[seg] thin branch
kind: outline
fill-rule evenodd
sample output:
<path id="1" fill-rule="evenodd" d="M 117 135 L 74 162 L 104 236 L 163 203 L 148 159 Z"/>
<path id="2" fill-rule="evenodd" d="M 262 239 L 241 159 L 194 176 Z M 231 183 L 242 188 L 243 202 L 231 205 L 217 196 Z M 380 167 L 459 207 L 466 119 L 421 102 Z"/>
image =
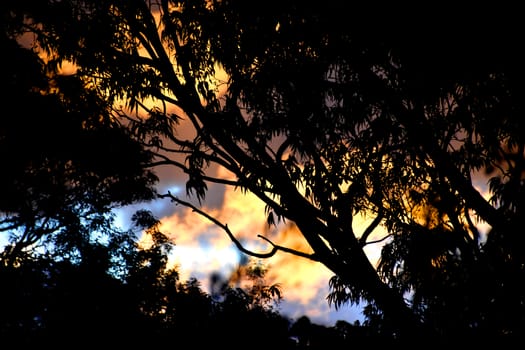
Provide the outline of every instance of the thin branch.
<path id="1" fill-rule="evenodd" d="M 266 241 L 276 249 L 279 250 L 298 256 L 306 258 L 310 260 L 317 261 L 321 261 L 317 258 L 316 254 L 310 254 L 296 250 L 278 245 L 274 244 L 272 241 L 265 237 L 259 234 L 258 237 Z"/>
<path id="2" fill-rule="evenodd" d="M 260 235 L 257 235 L 272 245 L 271 251 L 264 253 L 260 253 L 252 251 L 244 247 L 240 241 L 232 233 L 227 224 L 224 224 L 214 217 L 201 210 L 191 203 L 183 200 L 173 195 L 168 190 L 168 193 L 163 195 L 159 195 L 160 198 L 170 198 L 172 201 L 192 209 L 195 212 L 206 218 L 219 227 L 223 229 L 231 240 L 240 251 L 251 256 L 262 258 L 270 258 L 279 250 L 292 254 L 310 259 L 310 260 L 319 261 L 314 254 L 308 254 L 288 248 L 273 244 L 273 243 L 266 238 Z"/>
<path id="3" fill-rule="evenodd" d="M 480 233 L 478 229 L 474 223 L 473 223 L 472 219 L 468 210 L 468 208 L 465 208 L 465 217 L 469 228 L 473 236 L 472 239 L 477 243 L 479 243 L 480 237 Z"/>
<path id="4" fill-rule="evenodd" d="M 382 210 L 380 210 L 377 215 L 372 222 L 366 229 L 359 240 L 361 246 L 366 246 L 364 245 L 369 244 L 366 241 L 370 234 L 375 230 L 382 220 L 383 219 Z"/>
<path id="5" fill-rule="evenodd" d="M 388 234 L 383 237 L 379 239 L 373 241 L 365 242 L 364 241 L 363 246 L 371 244 L 374 244 L 379 243 L 387 239 L 388 238 L 393 236 L 393 234 Z"/>
<path id="6" fill-rule="evenodd" d="M 189 173 L 188 167 L 183 164 L 183 163 L 175 161 L 165 157 L 166 160 L 162 161 L 159 161 L 148 163 L 147 168 L 155 168 L 162 165 L 170 165 L 180 169 L 187 174 Z M 205 181 L 212 183 L 221 184 L 235 187 L 241 185 L 240 181 L 236 180 L 230 180 L 204 175 L 200 177 Z"/>

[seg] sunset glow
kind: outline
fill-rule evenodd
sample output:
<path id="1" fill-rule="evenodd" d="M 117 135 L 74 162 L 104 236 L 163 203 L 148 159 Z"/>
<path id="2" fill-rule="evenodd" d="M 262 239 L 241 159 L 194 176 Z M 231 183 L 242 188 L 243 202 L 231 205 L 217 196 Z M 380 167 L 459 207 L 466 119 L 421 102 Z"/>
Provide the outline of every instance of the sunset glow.
<path id="1" fill-rule="evenodd" d="M 226 279 L 244 260 L 240 252 L 222 229 L 189 208 L 176 205 L 166 200 L 151 204 L 151 209 L 156 213 L 162 213 L 160 219 L 162 223 L 161 230 L 171 238 L 175 244 L 170 263 L 178 268 L 182 281 L 195 276 L 201 283 L 203 289 L 209 292 L 208 276 L 212 273 L 219 273 Z M 325 266 L 316 262 L 279 251 L 274 257 L 260 261 L 269 269 L 265 279 L 268 285 L 278 283 L 283 287 L 284 300 L 281 306 L 282 312 L 288 316 L 295 319 L 306 314 L 312 321 L 332 325 L 338 320 L 354 321 L 363 319 L 359 307 L 345 306 L 339 310 L 329 306 L 326 297 L 329 293 L 328 282 L 333 275 Z M 253 195 L 228 187 L 220 190 L 212 186 L 202 209 L 221 222 L 227 225 L 236 238 L 243 243 L 244 247 L 256 252 L 266 252 L 270 250 L 269 244 L 257 236 L 261 235 L 276 244 L 307 253 L 312 252 L 292 222 L 279 223 L 277 227 L 269 227 L 266 220 L 263 202 Z M 385 241 L 380 241 L 387 234 L 380 225 L 369 237 L 368 241 L 379 241 L 364 248 L 373 265 L 376 266 L 380 256 L 380 250 Z M 161 187 L 165 190 L 181 196 L 182 186 L 168 185 L 175 183 L 182 183 L 182 179 L 167 171 L 161 173 Z M 354 218 L 354 230 L 358 235 L 366 229 L 374 218 L 359 215 Z M 484 179 L 480 179 L 477 183 L 478 189 L 484 196 L 488 196 Z M 228 175 L 219 170 L 223 178 Z M 482 231 L 485 225 L 479 224 Z"/>
<path id="2" fill-rule="evenodd" d="M 160 219 L 162 223 L 161 230 L 171 238 L 175 244 L 170 263 L 178 269 L 182 281 L 194 276 L 200 281 L 203 289 L 209 293 L 208 277 L 212 273 L 219 273 L 226 279 L 241 263 L 246 261 L 224 231 L 205 218 L 189 209 L 166 201 L 154 203 L 150 209 L 157 213 L 165 213 Z M 325 300 L 329 292 L 327 283 L 334 274 L 320 263 L 278 251 L 273 257 L 259 261 L 269 269 L 266 278 L 266 285 L 279 284 L 283 289 L 284 300 L 281 305 L 281 312 L 294 319 L 306 315 L 314 322 L 332 325 L 338 320 L 350 322 L 363 319 L 357 307 L 345 306 L 338 311 Z M 264 203 L 252 194 L 246 193 L 227 187 L 223 193 L 215 192 L 220 199 L 208 198 L 201 208 L 215 218 L 226 224 L 237 239 L 243 243 L 244 247 L 256 252 L 268 252 L 271 246 L 256 235 L 261 235 L 274 243 L 307 253 L 311 251 L 293 223 L 287 222 L 281 223 L 276 227 L 269 227 L 266 221 Z M 366 250 L 374 264 L 379 256 L 378 246 L 370 246 Z M 366 228 L 367 220 L 359 216 L 354 225 L 357 232 L 361 232 Z M 378 233 L 371 238 L 381 237 L 382 233 Z M 208 202 L 216 202 L 214 206 L 207 205 Z"/>

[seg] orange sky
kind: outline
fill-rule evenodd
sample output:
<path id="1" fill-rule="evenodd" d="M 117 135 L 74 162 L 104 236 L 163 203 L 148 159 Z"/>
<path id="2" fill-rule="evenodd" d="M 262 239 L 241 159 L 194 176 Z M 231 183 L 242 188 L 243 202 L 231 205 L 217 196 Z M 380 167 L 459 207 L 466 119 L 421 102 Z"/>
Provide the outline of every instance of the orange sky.
<path id="1" fill-rule="evenodd" d="M 197 277 L 202 283 L 203 289 L 208 290 L 206 278 L 209 273 L 219 271 L 226 276 L 236 267 L 240 260 L 239 251 L 235 248 L 225 232 L 206 219 L 186 208 L 172 204 L 167 199 L 147 205 L 162 222 L 162 231 L 170 236 L 176 244 L 172 262 L 178 266 L 183 280 L 193 276 Z M 294 318 L 306 315 L 313 321 L 330 325 L 341 319 L 351 322 L 362 317 L 357 308 L 345 307 L 338 312 L 328 306 L 326 299 L 328 292 L 328 281 L 333 274 L 321 264 L 280 252 L 273 257 L 262 262 L 269 268 L 267 279 L 268 284 L 279 283 L 283 287 L 284 301 L 281 307 L 282 312 Z M 266 223 L 264 203 L 250 194 L 245 195 L 230 188 L 224 189 L 211 185 L 203 206 L 204 210 L 228 226 L 238 239 L 244 242 L 246 247 L 258 251 L 268 251 L 268 244 L 256 236 L 261 234 L 280 245 L 300 250 L 307 250 L 302 237 L 292 225 L 284 225 L 270 230 Z M 184 194 L 184 177 L 162 169 L 159 171 L 161 192 L 169 188 L 174 193 L 180 190 Z M 370 246 L 366 248 L 370 259 L 375 262 L 379 255 L 379 248 Z M 365 226 L 365 220 L 356 218 L 356 231 L 361 232 L 359 225 Z M 224 74 L 219 69 L 217 78 L 220 82 L 226 80 Z M 70 73 L 75 68 L 65 64 L 64 73 Z M 218 94 L 222 94 L 226 87 L 220 84 Z M 127 208 L 121 214 L 130 214 Z"/>
<path id="2" fill-rule="evenodd" d="M 219 271 L 226 277 L 239 265 L 240 253 L 225 233 L 208 220 L 191 211 L 191 209 L 173 205 L 168 199 L 147 204 L 137 204 L 119 211 L 120 215 L 118 225 L 127 226 L 130 214 L 134 209 L 148 207 L 162 222 L 161 231 L 168 234 L 175 244 L 172 263 L 177 265 L 182 281 L 196 276 L 208 292 L 207 278 L 210 273 Z M 362 318 L 357 307 L 344 307 L 338 311 L 328 305 L 326 298 L 329 292 L 328 281 L 333 275 L 324 265 L 283 253 L 278 253 L 274 257 L 261 261 L 268 269 L 267 284 L 279 283 L 283 287 L 284 299 L 281 305 L 281 312 L 293 318 L 307 315 L 314 322 L 332 325 L 338 320 L 342 319 L 351 322 Z M 301 236 L 294 227 L 287 225 L 269 231 L 265 216 L 264 205 L 259 199 L 252 195 L 245 195 L 231 188 L 223 189 L 211 184 L 203 209 L 229 227 L 238 239 L 243 241 L 246 247 L 255 251 L 269 251 L 268 244 L 256 236 L 260 233 L 277 244 L 301 250 L 307 250 Z M 185 185 L 185 177 L 164 168 L 158 171 L 161 191 L 170 189 L 172 193 L 182 196 Z M 214 83 L 217 87 L 219 96 L 225 93 L 227 76 L 222 70 L 217 69 Z M 66 60 L 61 68 L 61 74 L 72 74 L 77 68 Z M 191 134 L 193 130 L 183 121 L 177 128 L 180 133 Z M 378 250 L 373 248 L 368 250 L 372 259 L 377 258 Z M 155 105 L 154 101 L 148 100 L 145 105 Z"/>
<path id="3" fill-rule="evenodd" d="M 235 269 L 241 260 L 240 253 L 235 247 L 225 232 L 205 218 L 187 208 L 175 205 L 166 199 L 147 205 L 162 222 L 161 230 L 172 238 L 176 246 L 173 254 L 172 263 L 177 265 L 182 281 L 196 276 L 201 282 L 204 289 L 208 292 L 207 277 L 210 273 L 220 271 L 225 278 Z M 284 301 L 281 306 L 281 312 L 295 319 L 305 314 L 314 322 L 330 325 L 341 319 L 351 322 L 363 318 L 358 308 L 347 306 L 338 311 L 328 305 L 326 298 L 329 292 L 327 283 L 333 274 L 320 263 L 311 261 L 278 251 L 274 257 L 261 261 L 268 267 L 267 284 L 279 283 L 283 287 Z M 270 229 L 266 222 L 264 203 L 254 196 L 237 191 L 232 188 L 223 188 L 218 185 L 211 185 L 202 209 L 229 227 L 232 233 L 249 249 L 256 251 L 269 251 L 268 243 L 256 236 L 260 234 L 277 244 L 303 251 L 309 251 L 302 236 L 292 224 L 283 224 L 279 227 Z M 177 195 L 184 196 L 186 178 L 168 168 L 160 168 L 158 172 L 160 179 L 160 193 L 168 190 Z M 221 69 L 217 69 L 215 80 L 210 82 L 217 85 L 219 96 L 225 93 L 227 77 Z M 376 263 L 380 253 L 380 246 L 369 245 L 365 249 L 372 263 Z M 366 218 L 357 217 L 354 221 L 356 234 L 366 229 Z M 179 127 L 179 133 L 187 134 L 192 132 L 184 122 Z M 67 74 L 72 72 L 75 68 L 66 62 L 62 72 Z M 381 238 L 384 233 L 378 227 L 376 234 L 369 239 Z M 486 183 L 478 182 L 477 186 L 480 190 Z M 129 208 L 120 212 L 126 215 L 130 213 Z M 220 178 L 229 174 L 219 174 Z M 141 203 L 135 207 L 145 207 Z M 154 100 L 146 103 L 154 104 Z"/>
<path id="4" fill-rule="evenodd" d="M 175 246 L 172 263 L 177 265 L 182 281 L 192 277 L 197 277 L 205 290 L 209 291 L 207 278 L 210 273 L 219 271 L 226 278 L 238 265 L 241 260 L 240 253 L 224 231 L 205 218 L 185 207 L 175 205 L 168 200 L 153 202 L 149 207 L 162 222 L 161 231 L 173 239 Z M 350 322 L 363 319 L 358 308 L 346 306 L 339 310 L 329 306 L 326 298 L 328 294 L 328 282 L 333 274 L 322 264 L 279 251 L 274 257 L 260 261 L 269 269 L 266 278 L 267 284 L 279 283 L 283 287 L 284 299 L 280 309 L 282 313 L 295 319 L 306 314 L 313 322 L 332 325 L 338 320 Z M 268 243 L 256 236 L 260 234 L 277 244 L 306 252 L 310 252 L 301 235 L 292 223 L 284 223 L 270 229 L 266 222 L 264 203 L 251 194 L 244 194 L 240 191 L 216 185 L 211 185 L 202 209 L 229 227 L 232 233 L 250 250 L 264 252 L 271 250 Z M 184 197 L 184 179 L 166 169 L 158 173 L 161 180 L 160 191 L 170 190 L 173 194 Z M 366 249 L 371 260 L 376 261 L 380 250 L 371 246 Z M 356 218 L 355 231 L 360 232 L 366 227 L 364 219 Z"/>
<path id="5" fill-rule="evenodd" d="M 173 238 L 175 245 L 172 263 L 177 265 L 182 281 L 194 276 L 201 282 L 204 289 L 209 292 L 207 278 L 210 273 L 220 271 L 225 278 L 235 269 L 241 260 L 240 253 L 224 231 L 205 218 L 186 207 L 175 205 L 167 199 L 153 203 L 150 208 L 162 223 L 161 231 Z M 333 326 L 338 319 L 350 322 L 363 319 L 358 307 L 345 306 L 338 311 L 328 305 L 326 298 L 329 292 L 327 283 L 333 274 L 321 264 L 278 251 L 274 257 L 261 261 L 268 267 L 267 284 L 279 283 L 283 287 L 284 301 L 281 306 L 282 313 L 294 318 L 306 315 L 314 322 Z M 268 243 L 256 236 L 261 234 L 276 244 L 304 251 L 309 251 L 299 232 L 291 225 L 283 224 L 279 227 L 270 229 L 267 224 L 264 203 L 253 195 L 216 184 L 209 184 L 205 200 L 201 209 L 228 226 L 232 233 L 251 251 L 266 252 L 270 250 Z M 175 168 L 164 167 L 155 169 L 160 179 L 159 192 L 163 193 L 169 190 L 176 195 L 197 205 L 196 199 L 185 199 L 185 186 L 186 176 Z M 366 246 L 365 250 L 374 265 L 380 254 L 380 244 Z M 354 219 L 354 227 L 356 234 L 364 231 L 369 220 L 359 216 Z M 178 127 L 179 134 L 189 134 L 192 128 L 183 121 Z M 385 233 L 379 226 L 369 239 L 371 241 L 382 238 Z M 481 191 L 486 186 L 486 179 L 476 178 L 475 186 Z M 224 173 L 219 169 L 216 175 L 220 178 L 228 178 L 232 174 Z"/>
<path id="6" fill-rule="evenodd" d="M 153 202 L 148 206 L 162 222 L 161 231 L 174 240 L 175 247 L 171 263 L 177 265 L 182 281 L 194 276 L 200 281 L 204 290 L 209 292 L 207 279 L 210 273 L 220 272 L 226 278 L 238 265 L 241 260 L 240 253 L 223 230 L 190 209 L 179 205 L 175 205 L 168 200 Z M 333 326 L 338 319 L 350 322 L 363 319 L 358 307 L 346 306 L 338 311 L 328 305 L 326 298 L 329 292 L 327 283 L 333 274 L 322 264 L 281 252 L 278 252 L 274 257 L 261 261 L 268 269 L 266 284 L 278 283 L 283 287 L 284 299 L 280 309 L 282 313 L 294 319 L 306 315 L 314 322 Z M 228 226 L 232 233 L 250 250 L 261 252 L 269 251 L 268 243 L 256 236 L 261 234 L 276 244 L 308 252 L 308 249 L 301 235 L 292 224 L 286 223 L 270 229 L 266 222 L 264 203 L 251 194 L 244 194 L 240 191 L 212 184 L 201 209 Z M 173 194 L 184 197 L 184 178 L 166 168 L 159 171 L 160 182 L 159 191 L 170 190 Z M 372 245 L 365 248 L 373 264 L 378 261 L 381 247 Z M 354 228 L 357 234 L 366 228 L 367 219 L 356 216 Z M 486 179 L 478 179 L 474 184 L 487 198 L 486 187 Z M 380 238 L 385 233 L 379 228 L 369 240 Z"/>
<path id="7" fill-rule="evenodd" d="M 162 223 L 161 231 L 169 235 L 175 243 L 172 263 L 176 264 L 183 281 L 193 276 L 198 278 L 204 289 L 208 291 L 207 277 L 210 273 L 219 271 L 225 278 L 236 268 L 241 260 L 240 253 L 223 230 L 188 208 L 175 206 L 167 201 L 157 203 L 152 209 L 155 213 L 155 207 L 166 213 L 161 219 Z M 328 280 L 333 274 L 321 264 L 280 252 L 271 258 L 260 261 L 269 269 L 266 278 L 267 284 L 279 283 L 283 288 L 284 299 L 280 311 L 294 319 L 306 314 L 314 322 L 333 324 L 340 319 L 352 322 L 362 317 L 356 308 L 347 308 L 338 312 L 334 308 L 330 309 L 326 300 L 328 292 Z M 278 244 L 292 248 L 306 250 L 300 235 L 292 225 L 281 225 L 280 230 L 276 229 L 269 231 L 264 214 L 264 203 L 251 195 L 244 195 L 239 191 L 226 189 L 221 207 L 209 208 L 205 205 L 203 209 L 227 225 L 231 231 L 250 249 L 256 251 L 269 251 L 268 244 L 262 240 L 257 238 L 257 234 L 261 234 Z M 165 212 L 171 206 L 171 212 Z"/>

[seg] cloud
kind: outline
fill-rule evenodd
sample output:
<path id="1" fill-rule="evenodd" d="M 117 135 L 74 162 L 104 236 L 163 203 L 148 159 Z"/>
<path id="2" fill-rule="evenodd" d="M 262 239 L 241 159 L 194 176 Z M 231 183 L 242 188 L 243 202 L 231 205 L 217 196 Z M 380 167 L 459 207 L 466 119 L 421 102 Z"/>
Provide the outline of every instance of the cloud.
<path id="1" fill-rule="evenodd" d="M 208 279 L 210 274 L 219 272 L 224 278 L 228 277 L 245 259 L 223 230 L 191 209 L 173 204 L 168 201 L 162 201 L 163 209 L 156 203 L 157 211 L 167 214 L 161 217 L 161 231 L 168 235 L 176 244 L 170 263 L 178 267 L 182 281 L 194 276 L 200 281 L 203 288 L 209 293 Z M 306 314 L 313 322 L 332 324 L 339 319 L 344 319 L 350 322 L 360 318 L 358 308 L 348 308 L 338 311 L 329 308 L 326 298 L 328 294 L 328 280 L 333 274 L 320 263 L 279 251 L 274 257 L 261 261 L 268 269 L 265 282 L 269 285 L 277 283 L 283 287 L 284 300 L 281 306 L 281 312 L 288 317 L 297 318 Z M 311 252 L 301 234 L 292 223 L 282 223 L 275 227 L 270 228 L 267 223 L 264 209 L 266 205 L 252 194 L 243 192 L 228 187 L 222 191 L 216 190 L 212 193 L 220 197 L 222 206 L 213 205 L 209 206 L 207 198 L 202 209 L 228 226 L 237 239 L 248 249 L 259 252 L 268 252 L 272 247 L 264 240 L 256 236 L 260 234 L 277 244 L 305 252 Z M 219 202 L 212 198 L 211 202 Z"/>
<path id="2" fill-rule="evenodd" d="M 204 217 L 188 208 L 163 200 L 149 206 L 162 222 L 161 230 L 171 238 L 176 245 L 170 263 L 177 265 L 182 281 L 194 276 L 200 281 L 203 288 L 209 293 L 209 275 L 219 272 L 226 280 L 245 259 L 224 231 Z M 290 317 L 295 318 L 306 315 L 314 322 L 330 325 L 341 319 L 351 322 L 363 319 L 359 307 L 344 306 L 339 310 L 330 307 L 326 299 L 329 292 L 327 283 L 334 274 L 320 263 L 279 251 L 271 258 L 261 261 L 269 269 L 265 279 L 268 285 L 278 283 L 283 288 L 284 300 L 281 306 L 282 313 Z M 265 203 L 252 194 L 230 187 L 211 184 L 208 189 L 205 200 L 202 204 L 202 210 L 228 226 L 237 239 L 248 249 L 258 252 L 268 252 L 271 248 L 268 242 L 257 236 L 262 235 L 274 243 L 307 253 L 312 252 L 303 236 L 292 222 L 281 223 L 276 227 L 268 227 L 265 211 Z M 171 192 L 195 203 L 191 198 L 185 197 L 185 175 L 167 166 L 157 170 L 160 179 L 159 190 Z M 372 263 L 377 264 L 383 242 L 366 246 L 365 250 Z M 373 218 L 356 216 L 353 224 L 356 235 L 364 232 Z M 370 235 L 369 240 L 379 240 L 386 234 L 380 226 Z M 211 169 L 218 178 L 234 177 L 222 168 Z"/>

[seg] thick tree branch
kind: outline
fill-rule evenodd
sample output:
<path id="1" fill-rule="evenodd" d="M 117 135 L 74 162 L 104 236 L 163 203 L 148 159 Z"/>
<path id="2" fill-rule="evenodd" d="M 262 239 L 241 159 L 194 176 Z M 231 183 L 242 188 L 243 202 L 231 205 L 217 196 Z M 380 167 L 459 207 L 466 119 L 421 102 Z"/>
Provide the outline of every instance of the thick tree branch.
<path id="1" fill-rule="evenodd" d="M 486 201 L 478 191 L 473 186 L 471 181 L 463 175 L 457 167 L 452 163 L 448 154 L 440 148 L 436 139 L 432 134 L 430 125 L 424 117 L 425 113 L 423 107 L 419 106 L 410 111 L 400 106 L 398 117 L 400 122 L 406 129 L 415 142 L 417 142 L 423 146 L 424 150 L 433 161 L 441 172 L 462 195 L 468 201 L 468 206 L 475 210 L 479 217 L 493 227 L 503 224 L 507 221 L 500 212 Z M 414 124 L 414 119 L 420 122 Z"/>

